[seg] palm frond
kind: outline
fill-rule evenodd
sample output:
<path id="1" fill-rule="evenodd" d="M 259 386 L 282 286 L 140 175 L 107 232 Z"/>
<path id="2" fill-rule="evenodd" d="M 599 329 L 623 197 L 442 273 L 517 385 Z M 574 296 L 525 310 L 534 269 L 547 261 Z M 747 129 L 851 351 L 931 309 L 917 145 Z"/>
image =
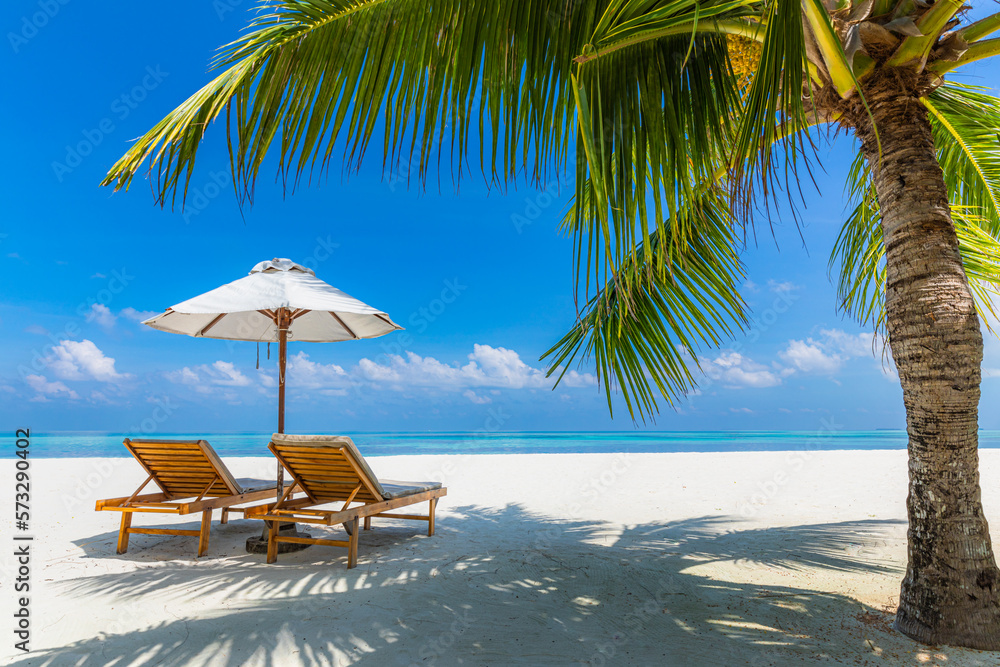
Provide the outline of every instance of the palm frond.
<path id="1" fill-rule="evenodd" d="M 992 332 L 996 319 L 994 299 L 1000 289 L 1000 104 L 982 88 L 948 82 L 922 101 L 929 109 L 938 161 L 943 170 L 963 262 L 981 319 Z M 838 264 L 838 299 L 841 309 L 860 323 L 885 334 L 884 290 L 885 268 L 880 213 L 869 168 L 860 154 L 855 159 L 848 177 L 850 199 L 855 205 L 840 233 L 830 257 L 831 270 Z"/>
<path id="2" fill-rule="evenodd" d="M 578 149 L 574 214 L 582 218 L 571 226 L 585 233 L 578 241 L 577 254 L 587 281 L 626 280 L 629 274 L 618 271 L 625 263 L 641 263 L 654 270 L 665 270 L 652 264 L 652 245 L 636 242 L 656 233 L 663 251 L 688 239 L 675 225 L 681 218 L 674 214 L 695 196 L 696 184 L 713 180 L 726 163 L 726 148 L 732 139 L 734 111 L 739 107 L 738 83 L 729 64 L 726 37 L 696 33 L 636 43 L 580 65 L 575 73 Z M 637 3 L 620 3 L 624 8 L 609 20 L 610 7 L 599 25 L 593 47 L 599 51 L 603 34 L 616 35 L 620 24 L 632 25 L 636 21 L 624 10 Z M 685 7 L 686 13 L 674 17 L 678 21 L 691 21 L 691 12 L 699 11 L 696 3 L 668 3 L 672 7 Z M 622 297 L 627 298 L 629 284 L 621 283 Z M 646 255 L 639 261 L 633 256 L 638 250 Z"/>
<path id="3" fill-rule="evenodd" d="M 404 159 L 415 165 L 422 180 L 445 148 L 450 146 L 453 171 L 461 178 L 465 158 L 479 145 L 481 170 L 493 180 L 506 181 L 520 170 L 537 183 L 566 160 L 574 112 L 569 93 L 571 61 L 591 36 L 601 4 L 597 0 L 520 2 L 513 0 L 469 4 L 458 0 L 438 0 L 432 3 L 409 0 L 267 0 L 245 36 L 224 48 L 214 64 L 222 72 L 157 124 L 112 167 L 104 182 L 125 189 L 148 159 L 155 176 L 159 203 L 174 199 L 189 181 L 199 146 L 208 126 L 225 111 L 235 187 L 240 195 L 250 196 L 265 154 L 276 149 L 285 184 L 329 165 L 337 140 L 342 141 L 348 168 L 360 161 L 378 129 L 384 135 L 383 164 Z"/>
<path id="4" fill-rule="evenodd" d="M 806 155 L 802 150 L 802 131 L 810 125 L 802 100 L 804 84 L 812 85 L 804 73 L 809 70 L 801 3 L 770 0 L 765 6 L 761 20 L 764 35 L 760 59 L 743 107 L 732 153 L 730 181 L 735 212 L 743 220 L 750 219 L 755 188 L 760 190 L 767 197 L 782 185 L 773 168 L 777 153 L 782 153 L 785 169 L 784 182 L 786 186 L 798 179 L 799 157 Z"/>
<path id="5" fill-rule="evenodd" d="M 989 226 L 991 236 L 1000 237 L 1000 100 L 988 93 L 988 89 L 955 83 L 946 83 L 922 100 L 930 111 L 937 154 L 949 192 L 950 201 Z"/>
<path id="6" fill-rule="evenodd" d="M 615 389 L 621 392 L 632 419 L 652 418 L 659 409 L 657 394 L 671 403 L 696 386 L 697 351 L 707 346 L 715 347 L 748 324 L 747 309 L 737 290 L 744 274 L 735 249 L 739 243 L 733 235 L 732 219 L 723 188 L 713 183 L 676 215 L 685 219 L 658 226 L 664 229 L 698 229 L 680 251 L 658 232 L 652 232 L 642 244 L 650 247 L 637 249 L 619 268 L 619 280 L 610 280 L 587 304 L 579 321 L 543 358 L 551 359 L 550 374 L 559 369 L 564 374 L 573 362 L 593 358 L 607 396 L 609 410 L 613 410 L 612 399 Z M 620 287 L 622 283 L 630 286 L 626 295 Z M 651 257 L 652 264 L 645 263 L 644 257 Z"/>
<path id="7" fill-rule="evenodd" d="M 829 267 L 832 272 L 835 265 L 839 265 L 837 288 L 838 307 L 864 327 L 870 327 L 882 338 L 886 338 L 886 326 L 884 300 L 886 273 L 880 210 L 869 168 L 862 153 L 858 153 L 850 169 L 847 182 L 849 199 L 854 205 L 835 242 L 829 261 Z"/>

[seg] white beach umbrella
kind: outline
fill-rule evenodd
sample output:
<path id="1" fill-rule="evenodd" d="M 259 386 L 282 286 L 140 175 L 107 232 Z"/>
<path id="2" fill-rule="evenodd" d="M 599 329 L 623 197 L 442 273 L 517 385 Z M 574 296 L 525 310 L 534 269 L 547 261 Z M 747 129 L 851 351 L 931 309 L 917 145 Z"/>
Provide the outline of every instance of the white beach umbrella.
<path id="1" fill-rule="evenodd" d="M 393 322 L 387 314 L 365 304 L 317 278 L 313 271 L 287 259 L 276 258 L 256 264 L 247 276 L 168 308 L 164 313 L 142 322 L 155 329 L 197 337 L 260 342 L 275 342 L 279 343 L 278 416 L 278 432 L 284 434 L 285 378 L 288 340 L 308 342 L 332 342 L 378 337 L 402 328 Z M 280 463 L 278 469 L 279 483 L 283 475 Z"/>

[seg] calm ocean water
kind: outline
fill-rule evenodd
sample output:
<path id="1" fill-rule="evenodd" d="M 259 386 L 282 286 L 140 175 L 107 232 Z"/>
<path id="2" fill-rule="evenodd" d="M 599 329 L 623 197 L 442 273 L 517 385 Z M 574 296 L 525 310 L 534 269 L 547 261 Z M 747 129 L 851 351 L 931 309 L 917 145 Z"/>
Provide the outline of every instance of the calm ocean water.
<path id="1" fill-rule="evenodd" d="M 857 450 L 906 449 L 905 431 L 880 430 L 876 431 L 716 431 L 694 432 L 576 432 L 420 433 L 348 433 L 366 456 L 383 456 L 413 454 L 498 454 L 521 453 L 694 452 L 820 450 Z M 34 433 L 31 438 L 31 455 L 36 458 L 83 457 L 113 457 L 128 456 L 122 444 L 123 434 L 84 432 Z M 166 439 L 206 439 L 223 456 L 265 456 L 270 433 L 195 434 L 157 434 L 151 437 Z M 983 448 L 1000 448 L 1000 431 L 981 431 L 979 445 Z"/>

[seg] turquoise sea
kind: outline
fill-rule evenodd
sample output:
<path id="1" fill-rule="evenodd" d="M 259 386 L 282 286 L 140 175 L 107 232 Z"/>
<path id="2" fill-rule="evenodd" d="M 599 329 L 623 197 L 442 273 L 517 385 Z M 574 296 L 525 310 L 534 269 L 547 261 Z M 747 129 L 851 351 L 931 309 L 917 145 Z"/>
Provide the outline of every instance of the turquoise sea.
<path id="1" fill-rule="evenodd" d="M 503 454 L 524 453 L 693 452 L 906 449 L 906 432 L 891 430 L 863 431 L 817 430 L 813 431 L 586 432 L 541 432 L 347 433 L 367 456 L 427 454 Z M 31 456 L 35 458 L 88 457 L 111 457 L 128 456 L 122 445 L 124 434 L 85 432 L 31 433 Z M 270 433 L 215 433 L 182 434 L 158 433 L 147 437 L 162 439 L 205 439 L 223 456 L 265 456 Z M 980 431 L 981 448 L 1000 448 L 1000 431 Z"/>

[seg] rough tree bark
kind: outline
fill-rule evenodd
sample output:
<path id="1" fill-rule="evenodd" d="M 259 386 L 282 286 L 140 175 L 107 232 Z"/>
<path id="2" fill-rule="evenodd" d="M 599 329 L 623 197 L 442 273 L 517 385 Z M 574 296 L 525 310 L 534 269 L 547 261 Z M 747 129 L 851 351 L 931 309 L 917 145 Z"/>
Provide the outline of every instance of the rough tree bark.
<path id="1" fill-rule="evenodd" d="M 909 463 L 908 519 L 908 563 L 896 619 L 897 630 L 926 644 L 947 644 L 983 649 L 1000 649 L 1000 578 L 981 504 L 978 467 L 978 418 L 983 342 L 972 296 L 958 251 L 958 241 L 951 217 L 946 187 L 936 158 L 927 111 L 919 101 L 919 82 L 888 72 L 865 91 L 881 142 L 881 155 L 868 113 L 856 108 L 851 121 L 873 173 L 881 213 L 887 265 L 886 304 L 889 343 L 903 389 L 907 423 Z"/>

